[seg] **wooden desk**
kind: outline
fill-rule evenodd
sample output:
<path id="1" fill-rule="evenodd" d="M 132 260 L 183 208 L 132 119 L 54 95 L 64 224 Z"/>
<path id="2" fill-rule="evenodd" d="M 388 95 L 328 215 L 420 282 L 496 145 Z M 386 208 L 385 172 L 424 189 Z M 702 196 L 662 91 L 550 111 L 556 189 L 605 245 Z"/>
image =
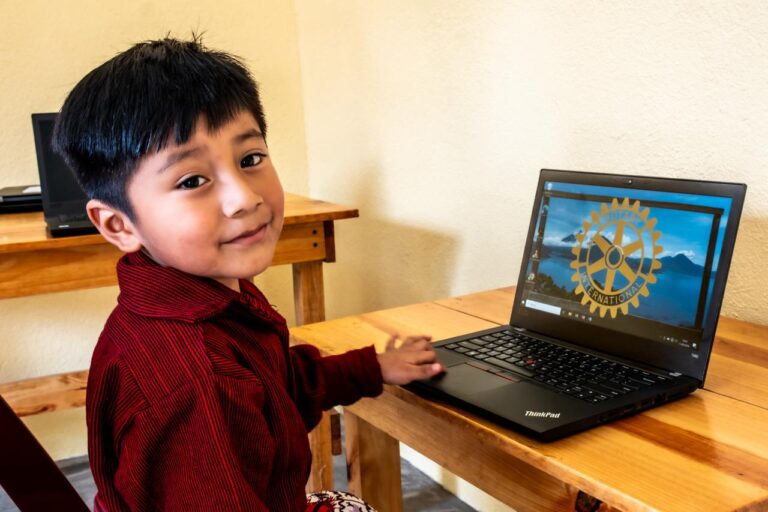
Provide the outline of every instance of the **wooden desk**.
<path id="1" fill-rule="evenodd" d="M 69 290 L 92 288 L 116 284 L 115 264 L 121 253 L 99 235 L 52 238 L 47 235 L 42 212 L 0 215 L 0 299 Z M 335 261 L 334 221 L 359 216 L 356 209 L 286 193 L 284 226 L 272 265 L 292 264 L 296 321 L 298 325 L 325 320 L 322 263 Z M 84 370 L 0 385 L 0 393 L 19 416 L 84 405 L 87 371 Z M 316 458 L 330 461 L 330 428 L 326 421 L 321 425 L 323 441 L 314 441 Z M 316 481 L 309 486 L 318 489 L 332 486 L 331 465 L 324 462 L 322 474 L 312 473 Z"/>
<path id="2" fill-rule="evenodd" d="M 546 445 L 450 405 L 429 401 L 399 387 L 388 386 L 378 399 L 365 399 L 345 409 L 350 488 L 382 511 L 402 511 L 397 440 L 402 441 L 520 512 L 532 510 L 574 510 L 577 497 L 601 499 L 600 510 L 652 510 L 677 511 L 768 510 L 768 328 L 723 317 L 720 322 L 705 388 L 679 401 Z M 375 343 L 380 351 L 390 334 L 430 333 L 437 340 L 507 323 L 515 288 L 505 288 L 452 299 L 401 307 L 292 329 L 294 340 L 312 343 L 328 354 Z"/>

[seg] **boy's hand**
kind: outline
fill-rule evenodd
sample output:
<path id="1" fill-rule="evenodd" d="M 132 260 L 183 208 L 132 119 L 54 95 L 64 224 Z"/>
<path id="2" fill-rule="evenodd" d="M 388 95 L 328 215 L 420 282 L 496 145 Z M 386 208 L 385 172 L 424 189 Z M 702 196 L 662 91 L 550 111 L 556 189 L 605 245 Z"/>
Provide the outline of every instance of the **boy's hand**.
<path id="1" fill-rule="evenodd" d="M 384 382 L 388 384 L 403 385 L 415 380 L 429 378 L 446 370 L 438 360 L 437 356 L 430 342 L 431 336 L 408 336 L 398 348 L 394 347 L 399 336 L 395 335 L 387 343 L 384 353 L 376 354 L 381 368 Z"/>

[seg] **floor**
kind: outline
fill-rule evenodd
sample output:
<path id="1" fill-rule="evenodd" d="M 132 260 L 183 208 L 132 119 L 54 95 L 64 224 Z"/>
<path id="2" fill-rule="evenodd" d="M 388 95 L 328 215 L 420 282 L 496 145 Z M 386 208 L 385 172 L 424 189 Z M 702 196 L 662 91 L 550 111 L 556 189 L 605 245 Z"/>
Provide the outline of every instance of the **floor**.
<path id="1" fill-rule="evenodd" d="M 408 462 L 401 458 L 402 486 L 405 512 L 471 512 L 475 510 L 454 496 Z M 92 506 L 95 489 L 86 456 L 60 461 L 59 465 L 88 505 Z M 346 472 L 345 460 L 343 454 L 334 458 L 334 478 L 337 483 L 337 490 L 345 490 Z M 5 493 L 0 488 L 0 512 L 18 512 L 18 508 L 14 505 Z"/>

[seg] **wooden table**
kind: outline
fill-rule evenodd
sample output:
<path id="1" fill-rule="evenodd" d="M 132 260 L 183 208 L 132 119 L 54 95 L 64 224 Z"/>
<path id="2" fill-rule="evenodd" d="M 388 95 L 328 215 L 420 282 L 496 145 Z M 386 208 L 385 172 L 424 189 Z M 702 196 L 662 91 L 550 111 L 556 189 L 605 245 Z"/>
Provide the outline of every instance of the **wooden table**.
<path id="1" fill-rule="evenodd" d="M 551 443 L 542 443 L 447 404 L 429 401 L 399 387 L 387 386 L 383 395 L 375 399 L 365 399 L 345 409 L 350 488 L 384 512 L 402 511 L 398 446 L 399 440 L 521 512 L 532 510 L 645 510 L 683 511 L 768 510 L 768 327 L 721 317 L 705 387 L 682 400 Z M 515 288 L 504 288 L 446 300 L 417 304 L 292 329 L 293 340 L 313 343 L 329 354 L 374 343 L 380 351 L 390 334 L 431 333 L 436 340 L 508 323 Z M 579 508 L 593 498 L 592 507 Z"/>
<path id="2" fill-rule="evenodd" d="M 121 253 L 99 235 L 52 238 L 47 234 L 42 212 L 0 215 L 0 299 L 63 291 L 116 285 L 115 264 Z M 334 221 L 359 216 L 356 209 L 286 193 L 285 222 L 272 265 L 292 264 L 296 321 L 298 325 L 325 320 L 322 263 L 335 261 Z M 18 415 L 22 416 L 84 405 L 87 371 L 83 370 L 0 385 L 0 392 Z M 313 472 L 313 479 L 307 487 L 316 489 L 332 487 L 332 473 L 330 465 L 330 427 L 326 418 L 320 427 L 321 435 L 313 439 L 313 451 L 321 471 Z"/>

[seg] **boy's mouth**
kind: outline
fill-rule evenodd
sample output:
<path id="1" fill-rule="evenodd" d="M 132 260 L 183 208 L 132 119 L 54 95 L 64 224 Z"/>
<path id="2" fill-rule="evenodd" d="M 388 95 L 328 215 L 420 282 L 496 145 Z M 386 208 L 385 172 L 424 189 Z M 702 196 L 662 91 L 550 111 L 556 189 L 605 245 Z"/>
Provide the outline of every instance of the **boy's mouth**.
<path id="1" fill-rule="evenodd" d="M 225 244 L 248 245 L 261 241 L 265 237 L 269 224 L 268 222 L 259 225 L 257 228 L 243 232 L 234 238 L 224 242 Z"/>

